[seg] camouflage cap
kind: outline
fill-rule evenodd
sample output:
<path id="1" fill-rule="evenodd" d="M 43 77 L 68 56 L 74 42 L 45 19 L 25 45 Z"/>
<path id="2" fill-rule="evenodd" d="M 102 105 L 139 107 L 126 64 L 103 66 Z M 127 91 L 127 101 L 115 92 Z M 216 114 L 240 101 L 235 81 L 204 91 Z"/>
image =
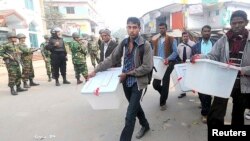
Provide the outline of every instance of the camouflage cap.
<path id="1" fill-rule="evenodd" d="M 80 37 L 78 33 L 76 32 L 75 31 L 72 35 L 73 38 L 79 38 Z"/>
<path id="2" fill-rule="evenodd" d="M 14 32 L 11 32 L 7 33 L 7 38 L 17 38 L 16 34 Z"/>
<path id="3" fill-rule="evenodd" d="M 17 38 L 19 39 L 23 38 L 27 38 L 26 37 L 23 33 L 19 33 L 18 35 L 17 33 Z"/>
<path id="4" fill-rule="evenodd" d="M 49 39 L 49 35 L 44 35 L 44 37 L 43 35 L 44 39 Z"/>

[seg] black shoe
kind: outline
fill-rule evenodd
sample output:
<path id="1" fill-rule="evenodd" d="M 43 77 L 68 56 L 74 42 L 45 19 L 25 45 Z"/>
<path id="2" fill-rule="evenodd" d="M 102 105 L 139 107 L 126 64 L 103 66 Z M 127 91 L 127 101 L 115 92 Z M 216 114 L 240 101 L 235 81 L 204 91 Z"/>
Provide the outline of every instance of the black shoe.
<path id="1" fill-rule="evenodd" d="M 139 139 L 143 137 L 147 131 L 149 131 L 150 128 L 148 127 L 142 127 L 138 133 L 137 132 L 136 138 Z"/>
<path id="2" fill-rule="evenodd" d="M 17 92 L 21 92 L 26 91 L 29 89 L 24 89 L 19 86 L 17 86 Z"/>
<path id="3" fill-rule="evenodd" d="M 14 87 L 11 87 L 11 95 L 17 95 L 19 94 L 15 91 Z"/>
<path id="4" fill-rule="evenodd" d="M 178 97 L 178 98 L 182 98 L 186 96 L 185 92 L 184 94 L 180 94 Z"/>
<path id="5" fill-rule="evenodd" d="M 26 83 L 28 82 L 24 82 L 23 87 L 26 88 L 30 88 L 30 86 Z"/>
<path id="6" fill-rule="evenodd" d="M 68 81 L 66 80 L 62 82 L 64 83 L 62 84 L 72 84 Z"/>
<path id="7" fill-rule="evenodd" d="M 33 82 L 33 79 L 30 79 L 30 86 L 36 86 L 40 85 L 40 84 Z"/>
<path id="8" fill-rule="evenodd" d="M 60 84 L 58 80 L 56 80 L 56 86 L 60 86 Z"/>

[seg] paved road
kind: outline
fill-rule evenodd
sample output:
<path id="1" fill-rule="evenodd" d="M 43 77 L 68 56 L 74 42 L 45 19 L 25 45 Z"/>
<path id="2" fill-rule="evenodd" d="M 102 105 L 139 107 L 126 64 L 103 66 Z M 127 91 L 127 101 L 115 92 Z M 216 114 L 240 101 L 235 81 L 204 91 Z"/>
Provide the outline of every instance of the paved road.
<path id="1" fill-rule="evenodd" d="M 122 99 L 122 103 L 119 109 L 113 110 L 93 110 L 87 101 L 80 93 L 82 85 L 76 85 L 76 81 L 74 78 L 74 73 L 71 61 L 69 61 L 68 68 L 68 76 L 72 84 L 68 85 L 63 85 L 59 87 L 55 87 L 53 82 L 47 82 L 47 79 L 43 61 L 35 61 L 34 63 L 36 76 L 35 81 L 40 83 L 40 86 L 30 88 L 28 92 L 21 93 L 17 96 L 11 96 L 7 84 L 7 73 L 5 68 L 0 68 L 0 127 L 0 141 L 35 141 L 39 140 L 48 141 L 118 141 L 120 133 L 124 125 L 124 120 L 127 104 L 124 95 L 119 95 Z M 133 141 L 207 141 L 207 128 L 200 120 L 200 109 L 198 108 L 200 104 L 199 100 L 196 94 L 188 93 L 187 97 L 180 99 L 176 98 L 178 96 L 173 87 L 170 91 L 169 98 L 167 103 L 168 109 L 165 111 L 160 111 L 159 106 L 159 95 L 153 90 L 152 86 L 150 86 L 147 93 L 142 102 L 143 108 L 150 123 L 151 130 L 143 139 L 138 140 L 133 137 Z M 226 121 L 228 124 L 230 120 L 231 101 L 229 103 Z M 135 132 L 137 132 L 140 128 L 138 122 L 136 123 Z M 92 66 L 88 62 L 89 70 L 93 70 Z M 246 124 L 250 124 L 248 120 Z"/>

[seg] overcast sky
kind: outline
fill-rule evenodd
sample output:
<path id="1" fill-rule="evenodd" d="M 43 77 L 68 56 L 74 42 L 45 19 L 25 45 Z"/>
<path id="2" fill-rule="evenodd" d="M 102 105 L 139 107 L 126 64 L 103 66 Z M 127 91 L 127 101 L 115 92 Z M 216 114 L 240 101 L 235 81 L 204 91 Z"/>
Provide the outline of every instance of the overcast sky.
<path id="1" fill-rule="evenodd" d="M 98 13 L 102 16 L 105 21 L 106 25 L 107 25 L 112 29 L 116 29 L 120 27 L 125 27 L 127 18 L 131 16 L 140 17 L 147 12 L 164 6 L 170 3 L 173 0 L 97 0 L 97 7 Z"/>

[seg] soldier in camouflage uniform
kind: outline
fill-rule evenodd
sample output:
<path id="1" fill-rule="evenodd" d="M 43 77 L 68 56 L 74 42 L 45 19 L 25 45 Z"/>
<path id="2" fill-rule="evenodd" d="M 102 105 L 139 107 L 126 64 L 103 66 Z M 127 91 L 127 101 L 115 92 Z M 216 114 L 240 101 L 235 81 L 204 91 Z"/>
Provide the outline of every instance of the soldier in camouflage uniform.
<path id="1" fill-rule="evenodd" d="M 73 41 L 69 43 L 69 47 L 72 53 L 72 61 L 74 65 L 75 75 L 75 76 L 77 80 L 77 84 L 81 84 L 83 81 L 80 80 L 80 74 L 82 74 L 85 79 L 87 79 L 88 71 L 86 62 L 87 48 L 87 44 L 83 41 L 80 38 L 79 34 L 75 32 L 75 33 L 72 34 L 73 40 Z"/>
<path id="2" fill-rule="evenodd" d="M 51 63 L 51 52 L 49 50 L 45 49 L 45 47 L 48 43 L 49 41 L 49 37 L 48 35 L 44 35 L 45 42 L 44 42 L 40 45 L 41 53 L 45 62 L 45 64 L 47 72 L 48 77 L 48 81 L 51 82 L 51 77 L 52 71 L 51 73 L 52 68 Z"/>
<path id="3" fill-rule="evenodd" d="M 99 49 L 98 42 L 95 36 L 93 34 L 90 38 L 90 41 L 88 43 L 88 51 L 90 54 L 91 62 L 94 68 L 95 68 L 96 64 L 96 62 L 98 63 L 100 62 Z"/>
<path id="4" fill-rule="evenodd" d="M 26 36 L 20 32 L 17 36 L 18 40 L 19 38 L 19 42 L 18 46 L 22 53 L 21 55 L 22 71 L 22 79 L 24 84 L 24 88 L 30 88 L 31 85 L 32 86 L 36 86 L 40 84 L 36 84 L 38 83 L 33 82 L 34 74 L 34 70 L 32 60 L 33 52 L 37 51 L 38 49 L 38 48 L 36 49 L 32 48 L 28 48 L 28 47 L 25 43 Z M 30 86 L 27 83 L 28 79 L 30 82 Z"/>
<path id="5" fill-rule="evenodd" d="M 21 83 L 21 79 L 20 62 L 20 56 L 21 52 L 17 46 L 16 44 L 17 38 L 15 33 L 8 33 L 7 38 L 8 36 L 8 42 L 3 44 L 1 48 L 0 46 L 0 56 L 3 57 L 8 73 L 9 81 L 8 85 L 10 88 L 12 96 L 13 95 L 17 95 L 19 93 L 17 92 L 27 91 L 27 89 L 24 89 L 20 87 Z M 14 86 L 16 86 L 17 87 L 15 91 Z"/>

